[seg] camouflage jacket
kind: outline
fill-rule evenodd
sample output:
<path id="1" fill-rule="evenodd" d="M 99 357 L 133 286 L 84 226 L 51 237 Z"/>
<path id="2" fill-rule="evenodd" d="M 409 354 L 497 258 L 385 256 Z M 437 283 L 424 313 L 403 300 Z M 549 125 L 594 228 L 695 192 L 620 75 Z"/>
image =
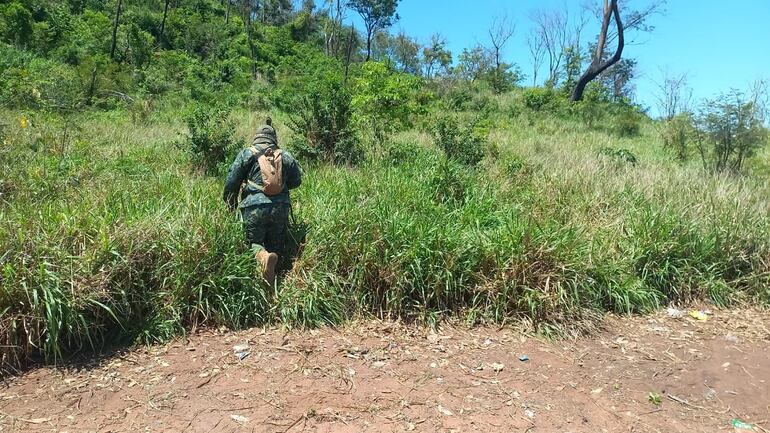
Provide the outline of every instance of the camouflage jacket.
<path id="1" fill-rule="evenodd" d="M 290 203 L 289 190 L 299 187 L 301 183 L 302 172 L 300 166 L 291 154 L 283 149 L 282 153 L 283 175 L 284 188 L 280 194 L 273 196 L 268 196 L 263 193 L 261 187 L 263 183 L 257 157 L 269 146 L 265 144 L 259 144 L 255 143 L 253 147 L 247 148 L 242 150 L 231 165 L 225 182 L 223 198 L 230 208 L 246 208 L 257 205 L 275 203 Z M 241 199 L 238 205 L 239 194 Z"/>

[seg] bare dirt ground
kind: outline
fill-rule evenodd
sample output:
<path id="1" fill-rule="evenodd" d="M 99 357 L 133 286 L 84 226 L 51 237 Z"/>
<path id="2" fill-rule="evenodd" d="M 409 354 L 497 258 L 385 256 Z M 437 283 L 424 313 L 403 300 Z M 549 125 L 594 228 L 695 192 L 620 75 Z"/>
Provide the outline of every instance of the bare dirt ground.
<path id="1" fill-rule="evenodd" d="M 18 377 L 4 378 L 0 393 L 0 432 L 319 432 L 708 432 L 733 431 L 732 418 L 752 423 L 756 432 L 770 431 L 770 318 L 767 312 L 753 311 L 716 311 L 705 323 L 689 317 L 671 318 L 665 312 L 654 316 L 625 318 L 607 317 L 605 329 L 594 336 L 570 341 L 544 341 L 510 329 L 445 327 L 437 333 L 421 328 L 382 322 L 361 323 L 336 330 L 289 332 L 279 329 L 257 329 L 236 333 L 208 331 L 162 346 L 105 355 L 87 365 L 37 368 Z M 239 360 L 232 347 L 248 343 L 248 355 Z M 526 354 L 530 361 L 518 360 Z"/>

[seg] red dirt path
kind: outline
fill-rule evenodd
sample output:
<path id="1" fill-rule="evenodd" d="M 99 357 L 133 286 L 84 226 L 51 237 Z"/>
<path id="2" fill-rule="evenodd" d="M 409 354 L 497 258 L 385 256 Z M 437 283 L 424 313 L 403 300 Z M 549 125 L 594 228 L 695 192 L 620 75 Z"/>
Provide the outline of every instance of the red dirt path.
<path id="1" fill-rule="evenodd" d="M 770 318 L 766 312 L 753 311 L 716 311 L 707 323 L 688 318 L 673 319 L 664 314 L 649 317 L 607 318 L 605 329 L 595 336 L 571 341 L 542 341 L 509 329 L 445 327 L 438 333 L 397 323 L 364 322 L 337 330 L 290 332 L 278 329 L 257 329 L 236 333 L 204 332 L 167 345 L 112 354 L 84 367 L 39 368 L 14 378 L 4 378 L 0 391 L 0 432 L 326 432 L 710 432 L 733 431 L 730 421 L 735 417 L 754 424 L 758 433 L 770 430 Z M 251 353 L 241 361 L 233 352 L 233 345 L 249 343 Z M 650 392 L 661 395 L 658 406 L 650 402 Z M 517 358 L 525 353 L 531 359 L 526 363 Z"/>

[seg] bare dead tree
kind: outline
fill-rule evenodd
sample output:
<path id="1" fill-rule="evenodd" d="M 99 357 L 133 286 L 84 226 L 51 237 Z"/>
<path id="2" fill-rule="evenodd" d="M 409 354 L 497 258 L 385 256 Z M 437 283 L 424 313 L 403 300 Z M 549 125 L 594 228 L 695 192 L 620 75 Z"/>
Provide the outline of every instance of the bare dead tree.
<path id="1" fill-rule="evenodd" d="M 757 113 L 757 117 L 760 118 L 763 123 L 767 124 L 770 120 L 770 82 L 766 79 L 757 79 L 750 87 L 750 95 L 752 103 Z"/>
<path id="2" fill-rule="evenodd" d="M 528 42 L 533 59 L 538 73 L 547 56 L 548 64 L 548 77 L 546 81 L 550 86 L 554 86 L 558 83 L 566 52 L 570 49 L 574 52 L 581 50 L 581 38 L 588 19 L 586 15 L 586 8 L 581 9 L 581 15 L 575 20 L 570 17 L 569 9 L 559 10 L 540 10 L 534 13 L 531 17 L 534 25 Z"/>
<path id="3" fill-rule="evenodd" d="M 343 28 L 343 23 L 345 16 L 345 4 L 340 0 L 326 0 L 328 20 L 325 22 L 323 31 L 324 33 L 324 48 L 327 55 L 336 57 L 339 55 L 340 35 Z"/>
<path id="4" fill-rule="evenodd" d="M 534 22 L 534 33 L 539 40 L 548 58 L 548 69 L 549 75 L 547 81 L 550 85 L 554 85 L 558 79 L 558 75 L 564 56 L 564 49 L 567 44 L 567 20 L 566 11 L 550 11 L 540 10 L 532 18 Z"/>
<path id="5" fill-rule="evenodd" d="M 537 86 L 538 73 L 544 62 L 546 53 L 545 46 L 543 39 L 537 36 L 537 34 L 533 32 L 527 37 L 527 43 L 532 60 L 533 72 L 533 86 Z"/>
<path id="6" fill-rule="evenodd" d="M 657 89 L 655 97 L 659 112 L 662 118 L 669 120 L 673 119 L 676 115 L 690 110 L 692 99 L 692 92 L 687 83 L 687 74 L 680 74 L 676 75 L 672 74 L 664 73 L 661 81 L 656 84 Z"/>
<path id="7" fill-rule="evenodd" d="M 515 32 L 515 25 L 509 21 L 508 17 L 506 16 L 499 20 L 495 19 L 492 26 L 488 31 L 491 44 L 491 51 L 494 57 L 496 70 L 499 71 L 502 65 L 501 58 L 502 51 Z"/>

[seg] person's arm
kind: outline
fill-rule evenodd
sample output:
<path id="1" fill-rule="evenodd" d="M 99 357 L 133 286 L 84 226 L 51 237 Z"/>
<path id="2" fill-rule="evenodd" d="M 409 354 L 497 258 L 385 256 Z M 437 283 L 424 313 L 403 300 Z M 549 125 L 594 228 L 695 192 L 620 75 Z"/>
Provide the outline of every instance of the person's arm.
<path id="1" fill-rule="evenodd" d="M 246 179 L 248 175 L 252 153 L 249 149 L 245 149 L 240 152 L 231 165 L 225 183 L 224 188 L 223 199 L 231 210 L 235 210 L 238 204 L 240 190 L 241 186 Z"/>
<path id="2" fill-rule="evenodd" d="M 290 158 L 288 158 L 287 171 L 287 175 L 286 184 L 289 189 L 294 189 L 300 186 L 302 181 L 302 172 L 301 168 L 296 160 L 290 154 Z"/>

